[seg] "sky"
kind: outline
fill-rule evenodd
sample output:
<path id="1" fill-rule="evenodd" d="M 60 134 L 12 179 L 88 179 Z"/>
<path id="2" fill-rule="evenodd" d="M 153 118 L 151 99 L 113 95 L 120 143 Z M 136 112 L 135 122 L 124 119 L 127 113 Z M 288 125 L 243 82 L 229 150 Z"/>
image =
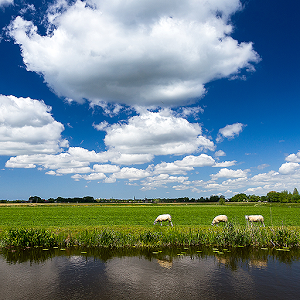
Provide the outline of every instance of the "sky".
<path id="1" fill-rule="evenodd" d="M 96 198 L 197 198 L 223 194 L 227 199 L 238 193 L 265 195 L 270 191 L 278 191 L 300 189 L 299 91 L 300 43 L 298 10 L 300 5 L 297 1 L 263 0 L 164 0 L 113 0 L 59 1 L 0 0 L 0 199 L 25 200 L 34 195 L 44 198 L 92 196 Z"/>

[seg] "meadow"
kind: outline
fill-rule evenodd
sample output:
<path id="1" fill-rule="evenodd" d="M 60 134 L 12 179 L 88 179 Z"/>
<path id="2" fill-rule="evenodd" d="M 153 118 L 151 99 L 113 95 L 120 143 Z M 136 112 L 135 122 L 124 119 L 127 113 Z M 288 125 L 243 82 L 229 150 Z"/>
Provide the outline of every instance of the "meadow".
<path id="1" fill-rule="evenodd" d="M 0 205 L 0 245 L 29 246 L 40 245 L 51 246 L 55 245 L 64 246 L 80 245 L 85 246 L 112 246 L 119 247 L 130 246 L 195 245 L 199 244 L 231 246 L 275 246 L 296 247 L 300 246 L 300 237 L 299 232 L 300 221 L 299 216 L 300 204 L 247 203 L 220 205 L 215 204 L 122 204 L 103 205 L 95 204 L 52 204 Z M 265 219 L 266 228 L 255 226 L 247 227 L 244 214 L 262 214 Z M 174 227 L 154 225 L 152 224 L 158 214 L 171 213 Z M 210 225 L 213 218 L 219 214 L 226 214 L 229 220 L 229 224 L 214 227 Z"/>
<path id="2" fill-rule="evenodd" d="M 115 204 L 109 205 L 87 204 L 60 204 L 56 205 L 42 204 L 20 205 L 4 205 L 0 206 L 0 228 L 11 227 L 39 227 L 43 228 L 54 227 L 66 227 L 114 226 L 134 226 L 153 227 L 153 222 L 158 214 L 171 213 L 173 222 L 175 226 L 181 226 L 210 225 L 214 217 L 219 214 L 226 214 L 231 222 L 241 225 L 245 224 L 244 214 L 261 214 L 265 217 L 265 226 L 300 226 L 300 204 L 268 204 L 261 203 L 251 204 L 230 204 L 225 205 L 209 204 L 194 204 L 190 205 L 182 204 L 157 205 L 147 204 L 119 205 Z"/>

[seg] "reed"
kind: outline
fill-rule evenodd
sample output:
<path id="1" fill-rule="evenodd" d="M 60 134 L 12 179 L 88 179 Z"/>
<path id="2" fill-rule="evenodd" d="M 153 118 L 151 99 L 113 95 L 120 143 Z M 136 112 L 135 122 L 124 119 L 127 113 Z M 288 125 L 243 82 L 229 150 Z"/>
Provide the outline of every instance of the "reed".
<path id="1" fill-rule="evenodd" d="M 51 247 L 55 246 L 60 247 L 82 246 L 83 247 L 108 247 L 112 248 L 131 247 L 150 247 L 183 246 L 194 246 L 247 247 L 300 247 L 300 232 L 298 227 L 284 226 L 275 227 L 243 226 L 237 225 L 233 223 L 229 223 L 224 226 L 176 226 L 172 227 L 166 226 L 158 226 L 151 228 L 147 227 L 135 226 L 128 227 L 122 226 L 110 226 L 83 228 L 78 227 L 66 228 L 13 228 L 5 229 L 0 232 L 0 247 L 32 247 L 36 246 Z"/>

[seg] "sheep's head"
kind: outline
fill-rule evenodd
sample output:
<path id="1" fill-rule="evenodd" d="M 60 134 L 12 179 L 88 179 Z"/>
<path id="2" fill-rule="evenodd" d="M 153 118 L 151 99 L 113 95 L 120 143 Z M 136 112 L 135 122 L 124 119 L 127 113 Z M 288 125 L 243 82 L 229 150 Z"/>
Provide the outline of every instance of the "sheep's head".
<path id="1" fill-rule="evenodd" d="M 249 216 L 247 215 L 245 215 L 245 219 L 248 220 L 249 218 Z"/>

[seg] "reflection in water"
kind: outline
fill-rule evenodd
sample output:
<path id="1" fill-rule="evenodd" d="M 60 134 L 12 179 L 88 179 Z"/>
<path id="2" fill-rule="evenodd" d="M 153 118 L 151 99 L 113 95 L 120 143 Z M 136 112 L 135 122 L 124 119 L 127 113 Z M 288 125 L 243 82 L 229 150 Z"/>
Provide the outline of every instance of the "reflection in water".
<path id="1" fill-rule="evenodd" d="M 165 260 L 159 259 L 157 259 L 158 264 L 162 267 L 164 268 L 171 269 L 173 264 L 172 261 Z"/>
<path id="2" fill-rule="evenodd" d="M 88 249 L 49 249 L 36 248 L 19 250 L 7 249 L 0 249 L 0 299 L 12 300 L 25 299 L 58 299 L 62 300 L 67 299 L 160 299 L 254 299 L 299 299 L 300 288 L 297 279 L 300 275 L 300 251 L 283 251 L 239 248 L 233 249 L 222 249 L 196 248 L 138 249 L 125 249 L 119 250 L 98 248 Z"/>

